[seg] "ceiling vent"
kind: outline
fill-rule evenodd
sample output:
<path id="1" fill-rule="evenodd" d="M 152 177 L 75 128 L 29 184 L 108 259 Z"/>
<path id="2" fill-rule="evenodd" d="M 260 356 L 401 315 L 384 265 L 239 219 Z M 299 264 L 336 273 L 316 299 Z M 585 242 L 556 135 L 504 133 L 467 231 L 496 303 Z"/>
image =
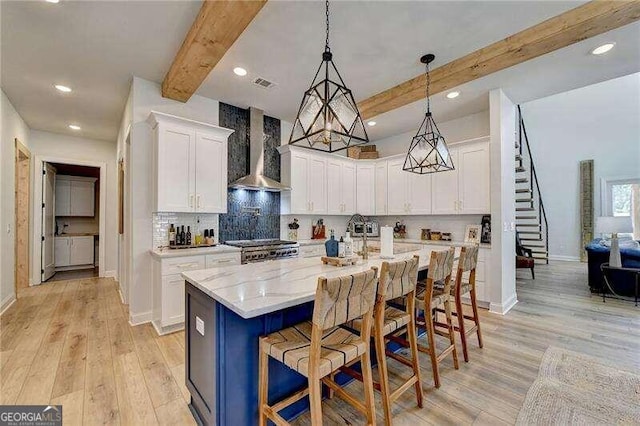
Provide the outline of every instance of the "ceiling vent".
<path id="1" fill-rule="evenodd" d="M 262 78 L 258 77 L 252 82 L 256 85 L 262 88 L 267 88 L 265 89 L 271 88 L 277 84 Z"/>

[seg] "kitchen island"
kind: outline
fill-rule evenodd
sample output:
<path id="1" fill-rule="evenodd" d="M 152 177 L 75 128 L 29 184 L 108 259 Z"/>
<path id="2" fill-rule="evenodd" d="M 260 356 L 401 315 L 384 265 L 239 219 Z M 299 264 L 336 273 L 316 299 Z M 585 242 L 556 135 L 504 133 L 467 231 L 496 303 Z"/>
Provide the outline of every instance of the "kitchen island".
<path id="1" fill-rule="evenodd" d="M 186 280 L 185 291 L 186 385 L 191 394 L 190 407 L 194 415 L 205 425 L 255 425 L 258 421 L 258 337 L 279 330 L 311 318 L 318 277 L 336 277 L 363 271 L 375 266 L 379 268 L 384 260 L 374 253 L 367 261 L 360 259 L 356 265 L 341 267 L 325 265 L 317 258 L 297 258 L 184 272 L 182 276 Z M 306 386 L 307 379 L 280 363 L 272 362 L 269 367 L 269 397 L 277 400 Z M 395 255 L 394 262 L 416 255 L 420 256 L 419 270 L 425 271 L 428 266 L 430 250 L 417 246 L 417 250 Z M 308 401 L 304 399 L 280 412 L 284 418 L 291 419 L 308 409 Z"/>

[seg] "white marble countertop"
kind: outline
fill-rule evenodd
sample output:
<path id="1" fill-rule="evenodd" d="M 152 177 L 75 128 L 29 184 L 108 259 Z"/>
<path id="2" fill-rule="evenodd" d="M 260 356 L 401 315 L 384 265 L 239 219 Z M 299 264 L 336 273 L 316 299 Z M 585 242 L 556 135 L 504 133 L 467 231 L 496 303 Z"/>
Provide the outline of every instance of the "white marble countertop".
<path id="1" fill-rule="evenodd" d="M 380 268 L 383 261 L 377 253 L 372 253 L 366 262 L 360 259 L 356 265 L 341 267 L 336 267 L 322 264 L 320 257 L 283 259 L 258 263 L 220 267 L 181 273 L 184 279 L 214 299 L 245 319 L 251 318 L 314 300 L 318 277 L 323 276 L 329 278 L 341 276 L 363 271 L 375 266 Z M 430 256 L 430 250 L 424 249 L 395 255 L 393 261 L 409 258 L 415 254 L 420 255 L 420 268 L 427 268 Z"/>
<path id="2" fill-rule="evenodd" d="M 240 253 L 241 249 L 237 247 L 234 247 L 222 244 L 219 244 L 213 247 L 204 247 L 184 249 L 172 249 L 166 248 L 150 250 L 151 255 L 156 258 L 169 258 L 190 256 L 197 255 L 207 255 L 228 253 L 235 252 Z"/>

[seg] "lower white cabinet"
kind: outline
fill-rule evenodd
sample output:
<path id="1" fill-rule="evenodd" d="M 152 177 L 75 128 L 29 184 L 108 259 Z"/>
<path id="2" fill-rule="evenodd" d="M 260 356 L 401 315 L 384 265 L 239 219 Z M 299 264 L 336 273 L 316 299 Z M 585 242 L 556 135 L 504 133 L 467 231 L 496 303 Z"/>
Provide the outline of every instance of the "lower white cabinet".
<path id="1" fill-rule="evenodd" d="M 66 267 L 94 265 L 94 236 L 74 236 L 70 237 L 60 236 L 56 236 L 54 244 L 55 267 Z"/>
<path id="2" fill-rule="evenodd" d="M 153 302 L 152 323 L 160 336 L 183 328 L 185 315 L 184 296 L 185 292 L 184 288 L 185 282 L 181 274 L 186 271 L 240 264 L 241 260 L 240 252 L 227 253 L 166 258 L 154 258 L 152 269 L 153 291 Z"/>

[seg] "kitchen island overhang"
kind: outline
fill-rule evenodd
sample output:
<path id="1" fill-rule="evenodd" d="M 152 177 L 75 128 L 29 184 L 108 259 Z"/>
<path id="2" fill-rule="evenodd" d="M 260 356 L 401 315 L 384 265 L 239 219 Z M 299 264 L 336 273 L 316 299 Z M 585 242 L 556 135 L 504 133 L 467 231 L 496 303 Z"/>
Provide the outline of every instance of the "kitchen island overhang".
<path id="1" fill-rule="evenodd" d="M 317 258 L 298 258 L 185 272 L 185 315 L 186 384 L 191 396 L 190 408 L 199 421 L 206 425 L 255 425 L 258 421 L 258 375 L 259 337 L 311 319 L 318 278 L 322 276 L 329 278 L 365 271 L 373 266 L 380 268 L 384 260 L 372 255 L 367 261 L 360 260 L 356 265 L 341 267 L 325 265 Z M 307 386 L 307 379 L 280 363 L 270 360 L 269 397 L 276 400 Z M 392 261 L 408 259 L 415 255 L 420 256 L 419 269 L 424 272 L 428 266 L 431 251 L 423 249 L 397 255 Z M 308 401 L 306 397 L 280 413 L 289 420 L 308 410 Z M 351 379 L 345 376 L 344 381 Z"/>

